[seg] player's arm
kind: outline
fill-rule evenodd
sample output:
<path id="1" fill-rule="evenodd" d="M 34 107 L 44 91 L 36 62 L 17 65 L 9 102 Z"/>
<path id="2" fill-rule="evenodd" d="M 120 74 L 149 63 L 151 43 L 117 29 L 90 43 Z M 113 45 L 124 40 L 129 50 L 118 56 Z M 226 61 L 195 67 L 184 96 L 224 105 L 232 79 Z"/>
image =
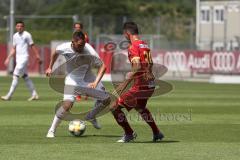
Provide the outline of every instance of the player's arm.
<path id="1" fill-rule="evenodd" d="M 53 66 L 59 55 L 58 53 L 57 55 L 55 48 L 52 52 L 50 60 L 50 63 L 48 69 L 46 71 L 46 75 L 49 76 L 51 75 Z"/>
<path id="2" fill-rule="evenodd" d="M 42 61 L 40 57 L 40 55 L 35 45 L 33 44 L 31 44 L 30 47 L 33 51 L 35 55 L 38 62 L 39 63 L 40 63 L 41 65 Z"/>
<path id="3" fill-rule="evenodd" d="M 101 80 L 106 70 L 106 66 L 105 65 L 100 58 L 97 52 L 96 51 L 90 44 L 86 43 L 85 46 L 88 51 L 90 54 L 90 55 L 94 57 L 93 59 L 93 63 L 92 61 L 93 66 L 98 68 L 98 72 L 96 78 L 94 82 L 88 84 L 88 87 L 92 88 L 96 88 L 96 87 Z"/>
<path id="4" fill-rule="evenodd" d="M 128 72 L 127 77 L 127 79 L 133 79 L 136 74 L 141 70 L 140 57 L 135 57 L 131 60 L 132 64 L 132 68 L 131 72 Z"/>
<path id="5" fill-rule="evenodd" d="M 131 60 L 132 64 L 132 68 L 131 72 L 128 72 L 127 77 L 127 79 L 117 87 L 116 91 L 119 95 L 120 94 L 125 90 L 128 85 L 134 78 L 141 68 L 140 59 L 140 57 L 135 57 Z"/>
<path id="6" fill-rule="evenodd" d="M 4 63 L 7 67 L 8 66 L 11 58 L 12 57 L 16 54 L 16 46 L 13 46 L 11 49 L 11 50 Z"/>
<path id="7" fill-rule="evenodd" d="M 31 34 L 27 34 L 27 42 L 31 49 L 31 51 L 32 49 L 34 53 L 39 64 L 43 63 L 42 62 L 41 57 L 40 59 L 40 55 L 36 47 L 32 38 L 32 35 Z"/>
<path id="8" fill-rule="evenodd" d="M 96 87 L 101 80 L 106 70 L 106 67 L 104 63 L 103 62 L 99 69 L 95 80 L 93 83 L 89 83 L 88 86 L 88 87 L 92 88 L 96 88 Z"/>

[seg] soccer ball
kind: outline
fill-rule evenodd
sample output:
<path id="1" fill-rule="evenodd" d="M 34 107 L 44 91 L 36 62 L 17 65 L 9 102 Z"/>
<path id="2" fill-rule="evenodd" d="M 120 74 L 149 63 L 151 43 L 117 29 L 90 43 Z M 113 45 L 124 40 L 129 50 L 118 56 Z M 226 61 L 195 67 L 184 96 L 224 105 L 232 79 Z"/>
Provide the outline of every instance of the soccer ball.
<path id="1" fill-rule="evenodd" d="M 86 125 L 84 121 L 76 120 L 72 121 L 69 123 L 69 132 L 73 135 L 78 137 L 79 136 L 83 135 L 86 129 Z"/>

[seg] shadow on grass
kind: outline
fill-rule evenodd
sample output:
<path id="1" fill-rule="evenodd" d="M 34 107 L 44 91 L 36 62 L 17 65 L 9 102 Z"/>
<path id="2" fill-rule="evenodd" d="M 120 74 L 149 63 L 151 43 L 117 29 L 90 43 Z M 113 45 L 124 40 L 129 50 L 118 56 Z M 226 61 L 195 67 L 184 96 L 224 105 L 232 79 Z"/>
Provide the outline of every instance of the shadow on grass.
<path id="1" fill-rule="evenodd" d="M 118 138 L 122 136 L 116 135 L 81 135 L 83 136 L 79 136 L 79 138 L 83 138 L 92 137 L 104 137 L 109 138 L 114 137 L 112 138 L 118 137 Z M 67 135 L 65 136 L 59 136 L 62 137 L 74 137 L 74 138 L 78 136 Z"/>
<path id="2" fill-rule="evenodd" d="M 164 140 L 155 142 L 151 141 L 136 141 L 138 140 L 131 142 L 129 143 L 154 143 L 152 144 L 159 143 L 177 143 L 181 141 L 176 140 Z M 85 135 L 77 137 L 78 138 L 86 138 L 97 137 L 112 138 L 121 138 L 121 136 L 117 135 L 96 135 L 92 134 L 94 135 Z M 69 135 L 71 136 L 60 136 L 63 137 L 68 137 L 77 138 L 74 136 Z"/>
<path id="3" fill-rule="evenodd" d="M 159 143 L 177 143 L 181 141 L 171 140 L 163 140 L 161 141 L 154 142 L 152 141 L 135 141 L 131 143 L 154 143 L 152 144 Z"/>
<path id="4" fill-rule="evenodd" d="M 92 134 L 94 135 L 85 135 L 85 137 L 110 137 L 108 138 L 115 137 L 122 137 L 118 135 L 96 135 Z"/>

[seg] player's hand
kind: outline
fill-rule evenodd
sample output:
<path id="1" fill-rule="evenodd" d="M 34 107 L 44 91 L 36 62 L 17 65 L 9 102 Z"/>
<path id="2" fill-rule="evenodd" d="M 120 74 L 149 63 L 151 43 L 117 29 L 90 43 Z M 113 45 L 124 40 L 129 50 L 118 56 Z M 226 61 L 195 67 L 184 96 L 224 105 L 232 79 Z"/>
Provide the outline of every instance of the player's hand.
<path id="1" fill-rule="evenodd" d="M 125 77 L 127 79 L 133 78 L 132 77 L 134 73 L 132 72 L 128 72 Z"/>
<path id="2" fill-rule="evenodd" d="M 90 88 L 96 88 L 97 87 L 97 83 L 95 82 L 91 82 L 93 83 L 89 83 L 88 86 Z"/>
<path id="3" fill-rule="evenodd" d="M 50 68 L 48 68 L 45 73 L 47 77 L 51 77 L 50 76 L 52 72 L 52 69 Z"/>
<path id="4" fill-rule="evenodd" d="M 131 79 L 128 79 L 118 85 L 113 93 L 113 95 L 117 95 L 115 94 L 121 95 L 131 81 Z"/>
<path id="5" fill-rule="evenodd" d="M 4 65 L 7 66 L 9 65 L 9 59 L 8 58 L 4 61 Z"/>

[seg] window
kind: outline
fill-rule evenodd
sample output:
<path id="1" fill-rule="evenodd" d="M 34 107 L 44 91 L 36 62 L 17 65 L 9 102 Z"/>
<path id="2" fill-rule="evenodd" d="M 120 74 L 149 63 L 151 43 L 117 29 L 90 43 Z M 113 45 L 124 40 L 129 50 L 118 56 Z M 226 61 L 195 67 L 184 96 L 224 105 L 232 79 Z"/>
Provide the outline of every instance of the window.
<path id="1" fill-rule="evenodd" d="M 237 41 L 231 40 L 227 43 L 227 49 L 230 51 L 239 51 L 239 47 L 240 45 Z"/>
<path id="2" fill-rule="evenodd" d="M 238 4 L 231 3 L 233 4 L 229 4 L 227 8 L 228 12 L 239 12 L 240 8 L 240 6 L 236 5 Z"/>
<path id="3" fill-rule="evenodd" d="M 224 43 L 222 42 L 214 42 L 213 45 L 213 50 L 218 51 L 223 51 L 224 49 Z"/>
<path id="4" fill-rule="evenodd" d="M 202 6 L 201 9 L 200 17 L 201 23 L 209 23 L 210 21 L 210 8 L 206 6 Z"/>
<path id="5" fill-rule="evenodd" d="M 217 23 L 223 23 L 224 21 L 224 7 L 222 6 L 218 6 L 214 7 L 214 22 Z"/>

